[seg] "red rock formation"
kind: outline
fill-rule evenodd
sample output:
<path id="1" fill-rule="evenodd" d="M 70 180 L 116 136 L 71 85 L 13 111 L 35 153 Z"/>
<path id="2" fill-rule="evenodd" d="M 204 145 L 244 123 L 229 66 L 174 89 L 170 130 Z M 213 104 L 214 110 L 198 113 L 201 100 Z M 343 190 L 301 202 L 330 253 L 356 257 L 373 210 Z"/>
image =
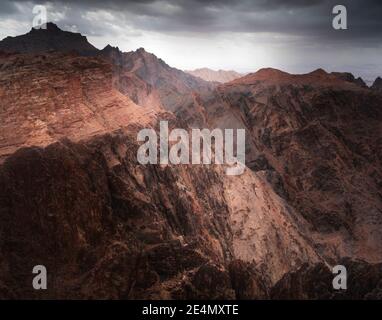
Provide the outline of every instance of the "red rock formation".
<path id="1" fill-rule="evenodd" d="M 105 47 L 100 54 L 105 57 L 114 64 L 113 75 L 114 73 L 114 82 L 119 91 L 128 96 L 136 103 L 140 105 L 152 108 L 162 108 L 170 111 L 176 114 L 180 119 L 185 120 L 189 125 L 202 126 L 205 121 L 202 106 L 200 105 L 201 95 L 210 95 L 215 85 L 177 69 L 170 67 L 162 60 L 141 48 L 135 51 L 126 53 L 119 52 L 116 48 Z"/>
<path id="2" fill-rule="evenodd" d="M 246 164 L 255 171 L 264 170 L 274 188 L 310 225 L 312 240 L 321 254 L 332 261 L 344 256 L 356 257 L 376 262 L 381 260 L 382 256 L 381 242 L 382 206 L 380 189 L 382 178 L 380 143 L 382 112 L 382 96 L 320 70 L 304 75 L 292 75 L 275 70 L 269 69 L 242 78 L 220 87 L 219 91 L 228 105 L 239 112 L 252 142 L 252 153 L 259 157 Z"/>
<path id="3" fill-rule="evenodd" d="M 273 69 L 264 69 L 218 87 L 173 68 L 142 49 L 127 54 L 109 46 L 93 57 L 57 53 L 0 55 L 0 291 L 0 298 L 193 298 L 338 298 L 332 290 L 329 265 L 345 263 L 361 280 L 344 298 L 379 297 L 380 267 L 373 264 L 382 260 L 381 155 L 379 151 L 382 95 L 340 76 L 320 70 L 304 75 L 293 75 Z M 227 177 L 222 167 L 185 165 L 175 166 L 140 165 L 136 158 L 138 129 L 145 127 L 157 128 L 160 119 L 168 120 L 171 127 L 201 126 L 227 128 L 245 128 L 247 133 L 247 168 L 242 176 Z M 31 288 L 32 269 L 35 264 L 46 264 L 49 274 L 49 290 L 42 292 Z"/>
<path id="4" fill-rule="evenodd" d="M 69 138 L 76 141 L 113 130 L 124 126 L 131 122 L 135 121 L 143 124 L 150 119 L 151 110 L 136 106 L 130 99 L 112 87 L 112 70 L 110 64 L 98 58 L 81 57 L 56 53 L 54 54 L 26 55 L 13 55 L 5 57 L 0 57 L 0 157 L 10 154 L 21 147 L 34 145 L 45 146 L 62 138 Z"/>
<path id="5" fill-rule="evenodd" d="M 171 113 L 146 109 L 136 105 L 112 87 L 112 66 L 101 59 L 58 54 L 39 55 L 13 55 L 2 61 L 1 78 L 7 86 L 2 93 L 2 117 L 1 130 L 3 163 L 0 167 L 0 196 L 2 279 L 2 297 L 54 298 L 233 298 L 240 288 L 231 286 L 231 277 L 240 278 L 240 269 L 229 266 L 235 261 L 239 261 L 263 274 L 269 286 L 302 262 L 316 262 L 321 260 L 305 238 L 303 222 L 290 216 L 292 212 L 274 192 L 264 178 L 248 170 L 239 180 L 228 178 L 221 167 L 187 166 L 141 166 L 136 159 L 137 148 L 136 135 L 140 127 L 156 126 L 159 119 L 168 119 L 172 127 L 181 125 Z M 46 265 L 50 273 L 52 286 L 42 296 L 30 287 L 31 267 L 39 263 Z M 248 203 L 249 198 L 257 201 L 253 206 Z M 205 281 L 211 281 L 211 286 L 205 287 Z M 14 100 L 16 91 L 22 93 Z M 277 240 L 278 250 L 273 246 Z"/>

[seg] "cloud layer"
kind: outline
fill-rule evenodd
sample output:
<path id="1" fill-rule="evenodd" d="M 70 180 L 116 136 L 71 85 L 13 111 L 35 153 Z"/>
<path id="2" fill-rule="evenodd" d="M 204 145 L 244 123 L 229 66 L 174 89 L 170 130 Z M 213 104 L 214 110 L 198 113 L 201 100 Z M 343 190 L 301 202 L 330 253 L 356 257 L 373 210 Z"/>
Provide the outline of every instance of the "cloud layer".
<path id="1" fill-rule="evenodd" d="M 377 57 L 381 55 L 382 33 L 382 2 L 377 0 L 341 1 L 348 9 L 348 30 L 338 31 L 332 28 L 332 8 L 339 2 L 330 0 L 314 0 L 310 1 L 296 0 L 287 1 L 275 0 L 245 0 L 241 1 L 223 0 L 176 0 L 157 1 L 153 0 L 131 1 L 114 0 L 110 1 L 93 0 L 77 1 L 22 1 L 1 1 L 0 6 L 1 30 L 0 37 L 28 31 L 33 19 L 32 9 L 35 4 L 47 5 L 48 11 L 48 19 L 54 21 L 63 28 L 84 33 L 100 47 L 109 43 L 130 50 L 137 46 L 148 46 L 163 58 L 179 67 L 187 68 L 207 66 L 236 68 L 242 70 L 260 67 L 267 63 L 276 67 L 283 67 L 295 72 L 319 66 L 331 69 L 349 67 L 354 70 L 365 70 L 362 75 L 370 77 L 367 70 L 381 71 Z M 189 60 L 182 62 L 178 55 L 182 50 L 197 53 L 183 56 Z M 252 57 L 256 54 L 258 59 Z"/>

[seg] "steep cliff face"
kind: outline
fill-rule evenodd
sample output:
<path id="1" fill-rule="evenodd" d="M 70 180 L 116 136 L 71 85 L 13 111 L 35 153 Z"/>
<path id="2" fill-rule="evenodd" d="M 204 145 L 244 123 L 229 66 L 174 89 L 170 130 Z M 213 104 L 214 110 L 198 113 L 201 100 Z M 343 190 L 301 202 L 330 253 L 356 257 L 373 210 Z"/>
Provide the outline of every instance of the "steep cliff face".
<path id="1" fill-rule="evenodd" d="M 218 166 L 168 165 L 139 165 L 136 156 L 138 145 L 136 138 L 139 129 L 145 127 L 157 128 L 159 120 L 169 120 L 171 128 L 182 126 L 174 115 L 163 110 L 149 110 L 134 103 L 112 87 L 112 66 L 101 59 L 59 54 L 39 55 L 11 55 L 3 64 L 1 77 L 8 86 L 2 93 L 2 163 L 0 167 L 0 204 L 2 297 L 30 298 L 233 298 L 241 296 L 260 297 L 268 294 L 268 288 L 286 273 L 303 263 L 314 263 L 322 260 L 313 249 L 305 231 L 305 224 L 272 189 L 263 176 L 248 170 L 239 178 L 225 176 L 224 169 Z M 31 288 L 32 268 L 39 263 L 45 265 L 49 271 L 50 287 L 42 295 Z M 242 283 L 244 271 L 251 275 L 250 286 Z M 25 93 L 15 99 L 15 90 Z"/>
<path id="2" fill-rule="evenodd" d="M 332 288 L 331 265 L 344 263 L 356 277 L 346 298 L 380 297 L 380 263 L 382 259 L 381 132 L 382 95 L 376 90 L 368 89 L 347 74 L 328 74 L 323 69 L 304 75 L 293 75 L 273 69 L 265 69 L 217 87 L 174 68 L 142 49 L 128 54 L 108 46 L 94 56 L 60 53 L 20 54 L 0 53 L 0 260 L 0 298 L 7 298 L 251 298 L 342 298 Z M 242 176 L 227 177 L 222 166 L 178 165 L 140 165 L 137 160 L 137 132 L 142 128 L 158 128 L 160 120 L 168 120 L 171 127 L 245 128 L 246 132 L 246 170 Z M 48 291 L 32 291 L 32 267 L 39 263 L 48 268 Z"/>
<path id="3" fill-rule="evenodd" d="M 257 73 L 242 78 L 218 88 L 224 100 L 234 109 L 239 110 L 258 158 L 247 165 L 255 171 L 264 170 L 275 190 L 308 222 L 318 250 L 332 262 L 342 256 L 357 257 L 371 261 L 380 261 L 382 253 L 380 245 L 382 239 L 380 231 L 382 220 L 381 184 L 382 178 L 380 144 L 382 112 L 382 96 L 320 70 L 306 75 L 291 75 L 275 70 L 262 70 Z"/>
<path id="4" fill-rule="evenodd" d="M 67 137 L 76 141 L 94 135 L 104 133 L 123 126 L 133 121 L 141 122 L 150 121 L 152 112 L 148 109 L 135 105 L 130 99 L 113 88 L 111 65 L 101 59 L 56 53 L 54 54 L 20 55 L 5 55 L 0 58 L 0 158 L 12 153 L 22 146 L 28 146 L 32 145 L 45 146 L 60 138 Z"/>
<path id="5" fill-rule="evenodd" d="M 188 170 L 182 167 L 164 168 L 155 166 L 143 167 L 135 163 L 136 141 L 119 131 L 76 144 L 69 141 L 61 141 L 42 149 L 36 147 L 21 149 L 5 161 L 0 170 L 1 218 L 2 297 L 31 298 L 167 298 L 199 295 L 198 290 L 204 290 L 205 283 L 191 284 L 200 277 L 223 278 L 225 282 L 218 282 L 223 290 L 208 288 L 210 297 L 230 298 L 234 296 L 224 265 L 232 253 L 229 245 L 228 214 L 226 205 L 218 192 L 221 182 L 212 170 Z M 42 294 L 32 289 L 31 284 L 33 265 L 44 264 L 49 271 L 49 289 Z"/>

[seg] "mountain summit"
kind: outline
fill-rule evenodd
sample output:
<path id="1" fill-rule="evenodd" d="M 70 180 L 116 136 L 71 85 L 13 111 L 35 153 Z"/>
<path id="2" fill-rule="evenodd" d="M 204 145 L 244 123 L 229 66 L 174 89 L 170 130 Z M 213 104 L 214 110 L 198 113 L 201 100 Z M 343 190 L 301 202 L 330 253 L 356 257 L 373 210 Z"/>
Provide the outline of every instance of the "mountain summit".
<path id="1" fill-rule="evenodd" d="M 26 34 L 14 37 L 7 37 L 0 42 L 0 51 L 8 52 L 31 53 L 38 53 L 50 51 L 68 52 L 75 51 L 82 55 L 92 55 L 98 52 L 98 49 L 96 48 L 88 42 L 87 38 L 79 33 L 75 33 L 61 30 L 56 24 L 50 22 L 46 24 L 46 28 L 33 28 Z"/>

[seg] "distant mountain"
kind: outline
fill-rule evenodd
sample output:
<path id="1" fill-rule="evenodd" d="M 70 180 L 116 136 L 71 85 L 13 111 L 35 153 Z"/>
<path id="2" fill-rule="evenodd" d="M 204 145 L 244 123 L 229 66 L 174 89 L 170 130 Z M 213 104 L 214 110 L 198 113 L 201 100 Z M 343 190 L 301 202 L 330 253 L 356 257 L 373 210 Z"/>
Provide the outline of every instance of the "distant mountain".
<path id="1" fill-rule="evenodd" d="M 51 51 L 68 52 L 74 51 L 83 55 L 95 55 L 99 50 L 96 48 L 87 41 L 87 38 L 79 33 L 75 33 L 61 30 L 53 23 L 47 23 L 46 29 L 37 29 L 33 28 L 26 34 L 14 37 L 7 37 L 0 41 L 0 51 L 8 52 L 29 53 L 38 53 Z"/>
<path id="2" fill-rule="evenodd" d="M 161 59 L 141 48 L 135 51 L 127 52 L 122 52 L 117 48 L 107 46 L 98 54 L 112 62 L 113 66 L 114 83 L 118 90 L 129 97 L 137 104 L 147 107 L 156 108 L 160 107 L 175 113 L 180 118 L 192 125 L 199 125 L 205 122 L 203 111 L 201 107 L 201 96 L 209 95 L 217 85 L 212 83 L 191 75 L 178 69 L 171 67 Z"/>
<path id="3" fill-rule="evenodd" d="M 192 75 L 200 78 L 207 81 L 224 83 L 229 82 L 235 79 L 242 77 L 244 75 L 235 71 L 229 70 L 231 71 L 220 70 L 216 71 L 208 68 L 202 68 L 198 69 L 185 71 L 188 73 Z"/>
<path id="4" fill-rule="evenodd" d="M 283 84 L 310 85 L 323 87 L 334 86 L 341 87 L 341 88 L 349 86 L 354 87 L 354 86 L 366 88 L 366 86 L 361 78 L 355 79 L 351 73 L 328 73 L 322 69 L 318 69 L 306 74 L 292 74 L 273 68 L 263 68 L 254 73 L 251 73 L 241 78 L 232 81 L 232 84 L 243 84 L 250 85 L 262 82 L 269 84 Z"/>

